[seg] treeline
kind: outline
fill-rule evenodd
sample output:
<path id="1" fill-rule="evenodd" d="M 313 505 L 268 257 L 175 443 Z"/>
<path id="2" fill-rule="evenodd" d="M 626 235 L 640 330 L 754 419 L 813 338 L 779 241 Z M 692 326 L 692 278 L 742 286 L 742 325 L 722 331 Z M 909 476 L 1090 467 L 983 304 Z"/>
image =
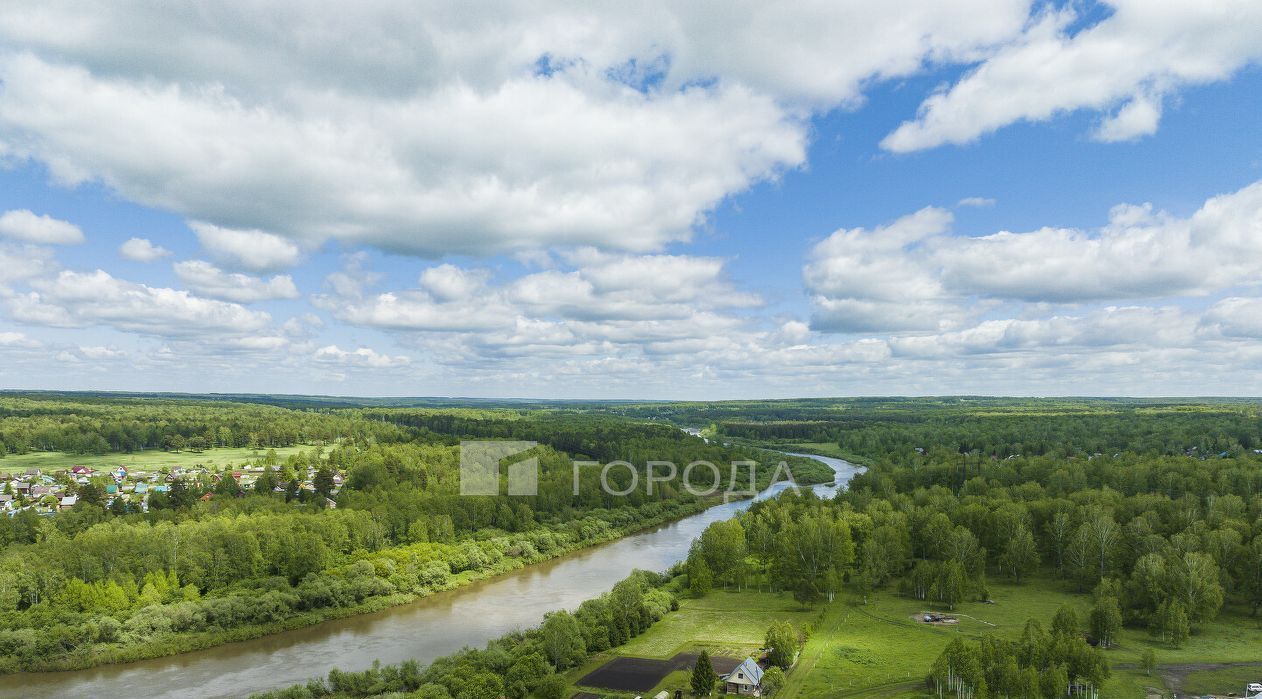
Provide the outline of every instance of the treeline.
<path id="1" fill-rule="evenodd" d="M 416 433 L 392 424 L 359 419 L 354 412 L 302 412 L 260 405 L 199 401 L 108 399 L 70 401 L 60 397 L 35 398 L 0 396 L 0 454 L 22 454 L 34 451 L 60 451 L 85 454 L 124 453 L 153 449 L 177 450 L 222 447 L 280 447 L 348 439 L 360 441 L 397 441 L 410 438 Z"/>
<path id="2" fill-rule="evenodd" d="M 916 459 L 916 449 L 948 451 L 959 454 L 975 453 L 994 457 L 1050 455 L 1064 457 L 1125 452 L 1146 455 L 1182 455 L 1187 453 L 1214 458 L 1224 452 L 1236 456 L 1262 446 L 1262 421 L 1253 408 L 1227 409 L 1204 407 L 1195 410 L 1134 408 L 1098 413 L 1004 414 L 973 414 L 937 417 L 921 423 L 884 423 L 836 434 L 840 448 L 854 453 L 906 460 Z"/>
<path id="3" fill-rule="evenodd" d="M 906 594 L 952 606 L 966 599 L 989 597 L 984 578 L 988 554 L 977 537 L 966 528 L 951 526 L 948 519 L 935 523 L 946 527 L 934 533 L 941 549 L 930 552 L 918 543 L 905 515 L 880 502 L 859 510 L 841 500 L 821 500 L 808 490 L 757 503 L 734 520 L 712 524 L 692 545 L 687 564 L 690 590 L 701 596 L 714 587 L 766 586 L 770 591 L 788 591 L 805 606 L 826 598 L 831 601 L 846 583 L 863 595 L 897 580 Z"/>
<path id="4" fill-rule="evenodd" d="M 1073 694 L 1090 696 L 1090 689 L 1098 690 L 1111 673 L 1107 662 L 1099 651 L 1090 647 L 1082 637 L 1078 617 L 1071 607 L 1062 607 L 1053 619 L 1049 633 L 1034 619 L 1027 621 L 1019 640 L 1009 641 L 987 636 L 974 643 L 956 637 L 934 662 L 928 681 L 930 688 L 968 697 L 1015 697 L 1055 699 Z"/>
<path id="5" fill-rule="evenodd" d="M 1063 457 L 1098 453 L 1110 455 L 1124 450 L 1141 454 L 1173 455 L 1188 453 L 1215 457 L 1224 452 L 1235 455 L 1262 447 L 1262 420 L 1252 410 L 1203 407 L 1198 410 L 1163 410 L 1131 407 L 1098 412 L 1033 414 L 1000 412 L 989 413 L 937 411 L 900 415 L 847 415 L 822 420 L 757 422 L 747 421 L 720 421 L 720 434 L 758 441 L 781 440 L 837 443 L 843 452 L 889 459 L 911 460 L 921 451 L 938 450 L 960 454 L 975 453 L 994 457 L 1053 455 Z"/>
<path id="6" fill-rule="evenodd" d="M 1262 449 L 1262 415 L 1256 402 L 1245 399 L 1203 399 L 1176 401 L 1167 399 L 1053 398 L 1038 399 L 963 396 L 930 398 L 844 398 L 698 403 L 659 403 L 604 406 L 603 412 L 697 427 L 716 425 L 720 435 L 755 441 L 836 442 L 844 452 L 870 457 L 905 458 L 918 447 L 927 450 L 935 447 L 959 453 L 977 452 L 1002 458 L 1011 455 L 1070 455 L 1129 451 L 1145 454 L 1180 454 L 1196 446 L 1198 455 L 1214 456 L 1224 451 Z"/>
<path id="7" fill-rule="evenodd" d="M 712 524 L 694 541 L 685 565 L 691 592 L 700 596 L 719 584 L 724 587 L 766 586 L 770 590 L 789 590 L 800 603 L 811 604 L 826 596 L 831 601 L 849 575 L 856 553 L 856 540 L 861 543 L 872 536 L 873 526 L 870 518 L 816 497 L 810 490 L 803 490 L 799 496 L 787 495 L 757 503 L 737 518 Z"/>
<path id="8" fill-rule="evenodd" d="M 620 460 L 641 464 L 651 460 L 668 459 L 663 454 L 678 454 L 685 448 L 695 449 L 697 458 L 716 460 L 730 459 L 730 452 L 717 446 L 708 446 L 671 425 L 637 422 L 607 415 L 566 412 L 461 409 L 456 410 L 390 409 L 362 411 L 364 418 L 470 439 L 518 440 L 535 441 L 575 456 L 605 462 Z M 681 468 L 688 462 L 677 463 Z"/>
<path id="9" fill-rule="evenodd" d="M 499 697 L 561 699 L 567 683 L 559 673 L 583 663 L 591 653 L 610 649 L 628 642 L 678 606 L 668 587 L 672 577 L 637 570 L 606 594 L 583 603 L 574 613 L 560 611 L 549 614 L 539 628 L 511 634 L 488 643 L 485 649 L 469 649 L 438 659 L 423 669 L 415 660 L 389 667 L 376 666 L 361 672 L 331 671 L 325 679 L 313 679 L 306 684 L 254 695 L 255 699 L 311 699 L 331 696 L 351 698 L 367 697 L 406 692 L 423 699 L 494 699 Z"/>
<path id="10" fill-rule="evenodd" d="M 900 577 L 903 591 L 921 598 L 940 590 L 942 571 L 959 566 L 980 596 L 988 572 L 1019 581 L 1038 572 L 1059 576 L 1117 607 L 1125 624 L 1143 627 L 1175 644 L 1219 613 L 1224 604 L 1235 603 L 1255 614 L 1262 605 L 1262 466 L 1257 458 L 1201 460 L 1187 457 L 1157 457 L 1122 454 L 1117 457 L 1066 460 L 1044 457 L 1003 460 L 946 458 L 907 465 L 882 464 L 857 477 L 839 502 L 890 527 L 890 535 L 869 554 L 862 543 L 859 574 L 877 583 Z"/>

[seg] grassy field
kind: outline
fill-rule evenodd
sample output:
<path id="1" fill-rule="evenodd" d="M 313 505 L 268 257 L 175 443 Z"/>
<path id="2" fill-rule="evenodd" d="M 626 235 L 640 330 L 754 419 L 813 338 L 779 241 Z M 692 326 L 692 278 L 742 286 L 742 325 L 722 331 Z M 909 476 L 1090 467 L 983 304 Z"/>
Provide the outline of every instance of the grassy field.
<path id="1" fill-rule="evenodd" d="M 733 592 L 715 591 L 703 598 L 680 600 L 680 611 L 668 615 L 644 633 L 615 651 L 621 655 L 651 658 L 669 658 L 680 652 L 696 652 L 705 649 L 712 655 L 739 657 L 751 654 L 762 647 L 767 629 L 776 620 L 788 620 L 798 626 L 817 621 L 820 612 L 802 608 L 788 596 L 753 592 Z"/>
<path id="2" fill-rule="evenodd" d="M 1229 690 L 1239 695 L 1250 682 L 1262 682 L 1262 660 L 1246 666 L 1193 670 L 1187 673 L 1181 684 L 1183 692 L 1193 695 L 1212 693 L 1226 694 Z"/>
<path id="3" fill-rule="evenodd" d="M 783 697 L 930 696 L 919 688 L 919 681 L 946 644 L 958 633 L 973 637 L 991 633 L 1008 638 L 1018 638 L 1027 618 L 1039 618 L 1046 628 L 1057 608 L 1064 603 L 1076 605 L 1085 620 L 1088 598 L 1074 594 L 1058 581 L 1036 580 L 1021 586 L 991 583 L 991 592 L 996 604 L 966 603 L 955 609 L 962 622 L 955 628 L 930 627 L 910 620 L 912 615 L 924 609 L 923 603 L 884 593 L 866 606 L 840 600 L 827 609 L 824 620 L 805 649 L 798 666 L 789 675 Z M 1114 674 L 1102 689 L 1102 696 L 1121 699 L 1139 699 L 1164 690 L 1161 670 L 1150 677 L 1137 668 L 1144 650 L 1153 649 L 1159 665 L 1255 661 L 1262 646 L 1262 622 L 1233 610 L 1224 610 L 1217 620 L 1204 626 L 1182 649 L 1174 649 L 1154 639 L 1143 629 L 1125 629 L 1118 647 L 1106 652 Z M 1196 686 L 1198 692 L 1240 692 L 1237 674 L 1229 673 L 1221 678 L 1207 675 Z M 1191 676 L 1184 690 L 1192 690 Z"/>
<path id="4" fill-rule="evenodd" d="M 1047 627 L 1056 610 L 1064 603 L 1076 605 L 1085 620 L 1088 600 L 1056 580 L 1036 580 L 1021 586 L 991 583 L 993 604 L 964 603 L 955 610 L 961 624 L 953 627 L 928 626 L 912 619 L 927 605 L 884 591 L 864 605 L 848 594 L 815 609 L 804 610 L 786 594 L 716 591 L 700 599 L 681 599 L 681 606 L 645 633 L 615 651 L 618 655 L 666 659 L 680 652 L 709 650 L 712 654 L 739 657 L 759 649 L 768 626 L 775 620 L 789 620 L 798 626 L 809 625 L 813 632 L 779 697 L 794 699 L 842 697 L 876 697 L 904 699 L 929 697 L 921 681 L 939 652 L 957 635 L 975 638 L 989 633 L 1017 639 L 1027 619 L 1037 618 Z M 1258 661 L 1262 640 L 1262 620 L 1250 618 L 1237 610 L 1225 610 L 1218 619 L 1202 628 L 1182 649 L 1169 648 L 1141 629 L 1126 629 L 1117 648 L 1105 652 L 1114 672 L 1100 695 L 1120 699 L 1142 699 L 1153 696 L 1170 696 L 1162 679 L 1175 671 L 1183 679 L 1183 691 L 1200 693 L 1241 691 L 1245 679 L 1262 677 L 1262 667 L 1197 670 L 1200 664 Z M 687 688 L 688 672 L 676 672 L 644 696 L 650 696 L 663 689 Z M 1150 677 L 1137 668 L 1145 649 L 1153 649 L 1160 668 Z M 570 676 L 571 682 L 606 662 L 612 655 L 599 654 Z"/>
<path id="5" fill-rule="evenodd" d="M 573 682 L 606 663 L 614 655 L 662 659 L 670 658 L 681 652 L 698 652 L 704 649 L 717 656 L 742 657 L 752 654 L 762 647 L 767 629 L 776 620 L 788 620 L 799 626 L 816 622 L 820 619 L 821 609 L 804 609 L 788 596 L 754 592 L 726 592 L 719 590 L 699 599 L 681 599 L 679 610 L 668 615 L 643 634 L 611 652 L 597 654 L 581 667 L 569 672 L 568 679 Z M 658 686 L 642 695 L 651 697 L 661 690 L 689 689 L 690 671 L 670 673 Z M 623 697 L 620 693 L 602 692 L 603 697 Z M 571 692 L 591 690 L 583 687 L 571 686 Z"/>
<path id="6" fill-rule="evenodd" d="M 837 443 L 831 442 L 785 442 L 778 445 L 779 448 L 790 451 L 816 454 L 838 458 L 846 458 L 847 454 L 843 453 Z"/>
<path id="7" fill-rule="evenodd" d="M 811 442 L 787 441 L 757 442 L 757 446 L 790 452 L 807 453 L 842 459 L 857 464 L 863 464 L 865 459 L 854 454 L 843 451 L 836 442 Z"/>
<path id="8" fill-rule="evenodd" d="M 803 651 L 797 667 L 790 673 L 782 697 L 919 696 L 916 690 L 934 659 L 951 640 L 961 634 L 972 637 L 991 633 L 1016 638 L 1030 616 L 1048 621 L 1061 604 L 1069 600 L 1069 595 L 1048 590 L 1032 595 L 1025 589 L 992 584 L 992 595 L 997 604 L 965 603 L 954 610 L 961 622 L 955 627 L 930 626 L 915 621 L 913 617 L 927 608 L 924 602 L 902 598 L 887 592 L 876 596 L 865 606 L 847 597 L 829 606 L 821 623 Z"/>
<path id="9" fill-rule="evenodd" d="M 19 472 L 34 467 L 48 472 L 69 468 L 76 465 L 85 465 L 98 470 L 123 465 L 131 469 L 156 469 L 163 466 L 184 467 L 199 465 L 223 467 L 233 465 L 239 465 L 263 456 L 267 450 L 254 450 L 246 448 L 214 448 L 209 450 L 172 452 L 153 450 L 128 454 L 116 453 L 96 455 L 69 454 L 61 452 L 36 452 L 20 455 L 10 454 L 0 459 L 0 472 Z M 293 453 L 316 448 L 312 446 L 294 446 L 275 449 L 281 459 Z"/>

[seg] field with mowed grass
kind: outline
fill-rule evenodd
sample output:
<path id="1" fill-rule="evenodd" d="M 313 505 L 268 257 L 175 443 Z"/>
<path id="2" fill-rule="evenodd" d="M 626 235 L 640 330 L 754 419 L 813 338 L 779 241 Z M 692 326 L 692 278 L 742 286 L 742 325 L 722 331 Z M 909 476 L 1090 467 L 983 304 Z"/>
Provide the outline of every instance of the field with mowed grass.
<path id="1" fill-rule="evenodd" d="M 937 656 L 953 638 L 962 635 L 973 637 L 991 634 L 1017 638 L 1029 617 L 1039 618 L 1046 626 L 1058 607 L 1073 596 L 1033 584 L 1021 587 L 992 584 L 991 591 L 995 604 L 963 603 L 951 613 L 958 617 L 959 625 L 939 626 L 924 624 L 913 618 L 932 608 L 921 601 L 901 597 L 887 591 L 874 595 L 865 606 L 854 595 L 844 595 L 828 607 L 822 621 L 815 629 L 795 667 L 789 674 L 782 697 L 905 696 L 918 696 L 920 684 Z"/>
<path id="2" fill-rule="evenodd" d="M 667 658 L 681 652 L 696 652 L 707 650 L 711 655 L 741 657 L 753 654 L 762 647 L 768 628 L 776 621 L 787 620 L 798 626 L 818 622 L 820 609 L 805 609 L 789 596 L 747 591 L 729 593 L 718 589 L 699 599 L 681 599 L 679 610 L 668 615 L 645 632 L 616 650 L 617 654 L 638 657 Z"/>
<path id="3" fill-rule="evenodd" d="M 264 457 L 267 449 L 231 448 L 213 448 L 200 451 L 173 451 L 151 450 L 141 452 L 96 454 L 72 454 L 61 452 L 33 452 L 25 454 L 9 454 L 0 459 L 0 472 L 20 472 L 30 468 L 38 468 L 47 472 L 83 465 L 99 470 L 123 465 L 130 469 L 152 470 L 166 466 L 170 467 L 213 466 L 223 467 L 240 465 Z M 311 445 L 275 448 L 277 455 L 282 459 L 292 454 L 317 449 Z"/>
<path id="4" fill-rule="evenodd" d="M 911 617 L 927 608 L 924 603 L 883 592 L 863 606 L 850 596 L 830 605 L 779 696 L 790 698 L 823 697 L 929 697 L 921 682 L 937 656 L 956 634 L 974 638 L 990 633 L 1016 640 L 1028 618 L 1036 618 L 1048 629 L 1052 617 L 1062 604 L 1074 605 L 1085 623 L 1090 598 L 1076 593 L 1062 581 L 1037 579 L 1020 586 L 991 582 L 990 589 L 995 604 L 963 603 L 951 613 L 959 617 L 959 626 L 937 627 L 916 622 Z M 1234 663 L 1258 660 L 1262 643 L 1262 621 L 1235 609 L 1224 609 L 1217 620 L 1206 624 L 1179 650 L 1151 637 L 1145 630 L 1128 628 L 1123 632 L 1119 646 L 1104 652 L 1114 672 L 1102 689 L 1101 696 L 1122 699 L 1138 699 L 1167 693 L 1163 678 L 1172 674 L 1164 667 L 1205 663 Z M 1221 679 L 1207 674 L 1196 686 L 1199 692 L 1239 692 L 1237 674 L 1227 673 Z M 1143 651 L 1153 649 L 1159 668 L 1150 676 L 1140 669 Z M 1190 681 L 1183 691 L 1192 691 Z"/>
<path id="5" fill-rule="evenodd" d="M 1053 579 L 1036 579 L 1021 585 L 990 583 L 993 604 L 967 602 L 950 612 L 959 619 L 959 625 L 927 625 L 914 618 L 934 607 L 884 590 L 865 603 L 848 591 L 834 602 L 805 609 L 785 593 L 714 591 L 699 599 L 681 599 L 680 607 L 625 646 L 596 656 L 569 677 L 573 682 L 617 655 L 647 658 L 669 658 L 678 653 L 708 650 L 712 655 L 738 657 L 753 654 L 762 646 L 766 630 L 775 621 L 786 620 L 811 630 L 811 636 L 778 696 L 787 699 L 858 697 L 905 699 L 931 696 L 922 683 L 936 657 L 957 635 L 972 639 L 991 634 L 1010 639 L 1018 639 L 1028 618 L 1038 619 L 1047 629 L 1056 610 L 1065 603 L 1076 607 L 1085 624 L 1090 597 L 1076 593 L 1069 584 Z M 1172 695 L 1165 683 L 1181 684 L 1183 692 L 1240 692 L 1242 678 L 1262 675 L 1262 667 L 1208 668 L 1209 663 L 1239 663 L 1262 660 L 1262 620 L 1250 617 L 1241 610 L 1228 608 L 1215 621 L 1204 625 L 1180 650 L 1169 647 L 1141 629 L 1126 629 L 1117 648 L 1104 651 L 1113 671 L 1100 696 L 1129 699 Z M 675 672 L 652 690 L 687 688 L 688 672 Z M 1159 668 L 1150 676 L 1140 669 L 1143 652 L 1153 649 Z"/>
<path id="6" fill-rule="evenodd" d="M 1183 692 L 1197 696 L 1210 693 L 1224 693 L 1230 691 L 1239 695 L 1249 683 L 1262 682 L 1262 659 L 1243 666 L 1198 669 L 1196 665 L 1178 668 L 1182 675 L 1179 679 Z"/>
<path id="7" fill-rule="evenodd" d="M 662 659 L 672 658 L 679 653 L 695 653 L 704 650 L 717 657 L 743 658 L 755 654 L 763 646 L 767 630 L 776 621 L 787 620 L 798 626 L 818 623 L 823 607 L 803 608 L 787 594 L 776 595 L 764 592 L 716 590 L 701 598 L 680 598 L 680 609 L 667 615 L 639 636 L 612 651 L 596 654 L 580 667 L 570 672 L 567 677 L 573 684 L 617 656 Z M 661 690 L 688 689 L 691 671 L 677 671 L 669 674 L 650 691 L 639 693 L 596 692 L 593 688 L 572 684 L 571 692 L 592 691 L 602 697 L 630 697 L 636 695 L 653 696 Z"/>

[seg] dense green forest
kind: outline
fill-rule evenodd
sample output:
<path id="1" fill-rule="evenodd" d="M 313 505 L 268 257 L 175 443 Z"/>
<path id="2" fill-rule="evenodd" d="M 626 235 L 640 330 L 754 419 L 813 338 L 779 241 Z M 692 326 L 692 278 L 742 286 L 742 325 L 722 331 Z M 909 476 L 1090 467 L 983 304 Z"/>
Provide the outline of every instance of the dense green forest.
<path id="1" fill-rule="evenodd" d="M 974 696 L 1062 696 L 1072 684 L 1099 688 L 1113 672 L 1109 654 L 1121 632 L 1142 633 L 1160 648 L 1176 649 L 1222 626 L 1215 618 L 1247 619 L 1262 611 L 1262 424 L 1255 401 L 876 399 L 695 404 L 568 404 L 463 408 L 364 404 L 333 407 L 110 397 L 25 396 L 1 400 L 5 445 L 69 448 L 76 433 L 111 445 L 120 433 L 171 450 L 170 437 L 222 436 L 224 445 L 310 444 L 308 451 L 282 459 L 257 493 L 193 478 L 145 512 L 113 511 L 91 501 L 47 518 L 24 512 L 0 520 L 0 655 L 6 669 L 69 667 L 176 651 L 387 605 L 540 560 L 705 507 L 677 482 L 615 498 L 587 478 L 577 496 L 571 492 L 571 460 L 767 461 L 765 448 L 807 445 L 849 455 L 868 467 L 833 499 L 787 493 L 710 527 L 695 541 L 686 561 L 664 575 L 643 573 L 572 614 L 551 615 L 541 629 L 517 633 L 423 667 L 415 664 L 331 675 L 274 696 L 370 696 L 401 691 L 424 697 L 556 696 L 568 686 L 562 676 L 590 655 L 618 646 L 668 612 L 676 595 L 701 597 L 719 590 L 766 590 L 809 608 L 843 597 L 860 606 L 872 595 L 894 595 L 941 609 L 990 599 L 992 584 L 1048 586 L 1076 594 L 1085 613 L 1066 607 L 1052 619 L 1032 619 L 1018 638 L 959 638 L 922 671 L 929 688 Z M 539 495 L 526 497 L 460 497 L 457 480 L 460 438 L 532 440 L 541 469 Z M 320 499 L 274 489 L 309 468 L 346 475 L 332 510 Z M 799 463 L 794 471 L 804 482 L 828 478 Z M 681 426 L 704 428 L 709 442 L 686 435 Z"/>
<path id="2" fill-rule="evenodd" d="M 945 686 L 949 680 L 972 696 L 1063 696 L 1069 682 L 1098 687 L 1109 674 L 1101 649 L 1109 648 L 1122 627 L 1145 629 L 1165 646 L 1178 648 L 1228 607 L 1256 617 L 1262 604 L 1262 456 L 1256 451 L 1262 426 L 1255 403 L 1157 405 L 1105 402 L 1061 407 L 1031 401 L 1008 406 L 985 404 L 968 409 L 932 404 L 909 415 L 898 408 L 889 420 L 878 419 L 886 407 L 871 408 L 849 421 L 730 420 L 720 423 L 718 434 L 765 440 L 833 441 L 843 451 L 861 456 L 869 468 L 831 503 L 788 497 L 756 505 L 734 522 L 715 525 L 695 545 L 688 569 L 698 579 L 737 585 L 752 577 L 780 587 L 807 603 L 846 587 L 861 596 L 883 589 L 950 609 L 964 599 L 988 600 L 988 579 L 1000 578 L 1020 584 L 1034 577 L 1057 579 L 1082 594 L 1092 611 L 1082 620 L 1064 620 L 1048 635 L 1033 621 L 1020 643 L 985 639 L 979 644 L 954 643 L 929 673 L 934 682 Z"/>
<path id="3" fill-rule="evenodd" d="M 644 488 L 647 460 L 725 463 L 770 457 L 761 451 L 711 444 L 667 426 L 614 416 L 497 409 L 294 409 L 247 404 L 107 397 L 71 401 L 62 395 L 0 398 L 0 433 L 12 452 L 35 448 L 184 449 L 234 445 L 318 444 L 282 460 L 264 454 L 257 461 L 267 467 L 252 488 L 208 473 L 173 478 L 169 492 L 150 494 L 145 512 L 119 498 L 108 504 L 97 483 L 71 484 L 80 501 L 70 509 L 44 516 L 28 508 L 0 521 L 0 670 L 67 668 L 171 653 L 389 605 L 542 560 L 700 510 L 714 500 L 691 494 L 676 478 Z M 540 466 L 537 496 L 461 496 L 459 486 L 460 439 L 531 439 L 540 445 L 514 458 L 537 457 Z M 572 461 L 630 461 L 639 473 L 613 468 L 607 475 L 615 495 L 601 487 L 600 467 L 586 467 L 576 494 Z M 813 461 L 797 462 L 793 474 L 804 483 L 831 480 L 831 472 Z M 738 490 L 765 487 L 774 472 L 764 468 L 753 485 L 737 479 Z M 297 487 L 308 471 L 315 471 L 315 493 Z M 345 474 L 343 486 L 334 492 L 333 475 Z"/>
<path id="4" fill-rule="evenodd" d="M 1027 401 L 992 399 L 874 400 L 828 402 L 618 405 L 608 411 L 639 419 L 709 427 L 709 434 L 737 443 L 833 445 L 869 467 L 832 500 L 792 492 L 754 505 L 734 519 L 713 524 L 695 541 L 686 562 L 670 572 L 672 592 L 701 597 L 720 589 L 753 589 L 788 595 L 804 606 L 826 604 L 843 593 L 861 607 L 871 595 L 895 595 L 947 610 L 968 601 L 989 601 L 992 580 L 1009 585 L 1050 585 L 1077 593 L 1081 605 L 1062 607 L 1053 619 L 1030 619 L 1017 639 L 957 637 L 923 673 L 926 692 L 975 697 L 1055 697 L 1102 687 L 1113 673 L 1109 654 L 1122 629 L 1141 630 L 1159 647 L 1175 649 L 1209 630 L 1209 622 L 1223 614 L 1245 619 L 1262 609 L 1262 454 L 1256 453 L 1262 434 L 1257 404 L 1245 401 Z M 275 696 L 373 696 L 388 691 L 413 691 L 424 697 L 490 697 L 444 681 L 453 664 L 482 658 L 492 673 L 539 641 L 536 631 L 440 661 L 408 681 L 384 681 L 371 687 L 338 681 L 341 674 Z M 548 679 L 569 666 L 551 659 L 536 675 Z M 608 647 L 583 636 L 583 653 Z M 540 680 L 534 696 L 559 696 Z M 378 668 L 356 680 L 384 676 Z M 523 697 L 526 684 L 508 692 Z"/>
<path id="5" fill-rule="evenodd" d="M 916 449 L 940 448 L 961 453 L 974 452 L 990 456 L 1083 455 L 1129 451 L 1139 454 L 1181 455 L 1195 448 L 1200 455 L 1262 448 L 1262 409 L 1256 401 L 1237 399 L 1174 400 L 1168 399 L 1028 399 L 973 397 L 940 398 L 871 398 L 625 405 L 608 408 L 617 414 L 697 426 L 713 425 L 717 434 L 730 438 L 762 442 L 829 442 L 858 457 L 911 458 Z"/>

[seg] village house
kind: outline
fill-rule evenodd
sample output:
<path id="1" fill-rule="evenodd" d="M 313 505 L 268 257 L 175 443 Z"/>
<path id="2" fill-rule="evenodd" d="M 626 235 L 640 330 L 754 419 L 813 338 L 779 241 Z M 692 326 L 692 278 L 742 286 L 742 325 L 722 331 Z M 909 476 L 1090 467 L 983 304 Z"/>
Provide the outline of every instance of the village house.
<path id="1" fill-rule="evenodd" d="M 752 659 L 748 657 L 731 672 L 720 677 L 724 684 L 725 693 L 751 696 L 761 696 L 761 682 L 763 675 L 763 669 Z"/>
<path id="2" fill-rule="evenodd" d="M 170 493 L 172 484 L 181 479 L 204 483 L 232 478 L 245 490 L 254 489 L 258 474 L 270 468 L 255 464 L 244 464 L 234 468 L 208 470 L 205 466 L 187 467 L 163 467 L 153 470 L 130 470 L 125 466 L 102 467 L 99 471 L 89 466 L 77 465 L 49 474 L 38 468 L 28 468 L 23 473 L 0 477 L 0 490 L 8 489 L 0 499 L 0 514 L 12 516 L 23 510 L 31 510 L 45 517 L 72 508 L 80 501 L 75 486 L 97 482 L 103 492 L 106 507 L 121 499 L 144 512 L 148 512 L 148 498 L 153 493 Z M 314 469 L 308 469 L 308 477 L 300 482 L 299 487 L 306 492 L 314 492 Z M 333 494 L 337 493 L 344 482 L 343 474 L 335 472 Z M 287 490 L 285 484 L 278 483 L 273 489 L 273 493 L 284 494 Z M 324 499 L 323 505 L 331 510 L 337 506 L 334 500 Z M 278 472 L 278 467 L 269 467 Z"/>

